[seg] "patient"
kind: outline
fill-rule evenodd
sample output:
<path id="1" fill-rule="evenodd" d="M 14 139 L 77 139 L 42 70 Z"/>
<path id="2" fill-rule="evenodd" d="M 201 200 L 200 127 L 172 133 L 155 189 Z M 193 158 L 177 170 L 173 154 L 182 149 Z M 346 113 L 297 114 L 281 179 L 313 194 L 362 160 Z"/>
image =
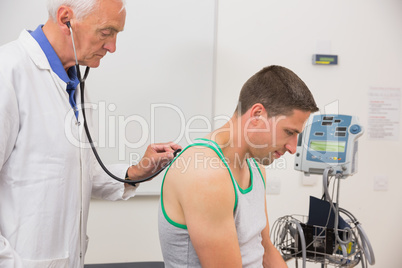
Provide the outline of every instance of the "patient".
<path id="1" fill-rule="evenodd" d="M 268 66 L 252 76 L 244 85 L 240 93 L 237 107 L 232 117 L 225 125 L 185 148 L 166 173 L 162 184 L 161 201 L 159 212 L 159 234 L 165 267 L 270 267 L 274 268 L 287 267 L 285 262 L 270 240 L 265 191 L 265 172 L 264 165 L 268 165 L 287 152 L 295 154 L 298 133 L 302 132 L 305 123 L 310 114 L 318 109 L 311 93 L 303 81 L 289 69 L 279 66 Z"/>

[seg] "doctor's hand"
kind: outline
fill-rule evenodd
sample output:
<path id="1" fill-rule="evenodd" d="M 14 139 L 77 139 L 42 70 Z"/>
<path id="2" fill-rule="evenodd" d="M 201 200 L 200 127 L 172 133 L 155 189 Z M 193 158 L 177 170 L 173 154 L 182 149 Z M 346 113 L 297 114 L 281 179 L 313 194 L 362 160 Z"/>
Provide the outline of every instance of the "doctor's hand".
<path id="1" fill-rule="evenodd" d="M 127 172 L 129 180 L 134 180 L 132 181 L 140 180 L 149 176 L 160 170 L 163 167 L 171 160 L 174 158 L 174 152 L 179 149 L 183 149 L 180 145 L 170 142 L 168 143 L 150 144 L 147 148 L 143 157 L 138 164 L 130 167 Z"/>

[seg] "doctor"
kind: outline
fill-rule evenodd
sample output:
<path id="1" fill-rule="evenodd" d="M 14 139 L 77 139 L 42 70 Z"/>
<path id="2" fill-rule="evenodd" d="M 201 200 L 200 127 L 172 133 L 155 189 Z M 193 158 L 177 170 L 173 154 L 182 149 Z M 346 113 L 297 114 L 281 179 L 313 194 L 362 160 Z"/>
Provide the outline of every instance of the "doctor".
<path id="1" fill-rule="evenodd" d="M 100 168 L 88 146 L 79 146 L 68 139 L 66 133 L 70 133 L 83 144 L 87 144 L 83 123 L 82 112 L 75 115 L 71 107 L 80 102 L 78 94 L 74 94 L 78 81 L 74 66 L 75 60 L 70 30 L 65 23 L 70 22 L 73 33 L 79 65 L 98 67 L 102 58 L 109 52 L 113 53 L 116 49 L 116 36 L 124 27 L 126 14 L 124 0 L 48 0 L 49 18 L 45 25 L 41 25 L 34 31 L 23 31 L 17 40 L 0 47 L 0 245 L 0 267 L 31 267 L 40 268 L 45 267 L 70 268 L 83 267 L 88 240 L 86 233 L 90 197 L 112 200 L 127 199 L 134 196 L 135 187 L 117 182 L 108 177 Z M 173 158 L 173 151 L 180 148 L 177 144 L 170 143 L 149 145 L 143 159 L 146 163 L 130 167 L 118 165 L 109 167 L 114 174 L 123 178 L 127 174 L 130 180 L 137 180 L 148 176 L 160 165 L 150 166 L 148 162 L 161 163 L 165 160 Z"/>

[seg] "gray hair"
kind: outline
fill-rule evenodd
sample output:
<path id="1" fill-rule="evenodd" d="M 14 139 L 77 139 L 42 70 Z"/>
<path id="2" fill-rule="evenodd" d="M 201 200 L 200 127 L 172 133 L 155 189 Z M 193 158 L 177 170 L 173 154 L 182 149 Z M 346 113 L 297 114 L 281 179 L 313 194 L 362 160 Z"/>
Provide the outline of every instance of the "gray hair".
<path id="1" fill-rule="evenodd" d="M 72 9 L 77 20 L 79 20 L 83 19 L 88 15 L 95 9 L 97 4 L 97 3 L 102 0 L 47 0 L 47 6 L 49 17 L 56 21 L 57 13 L 58 8 L 63 5 L 70 7 Z M 125 8 L 126 2 L 125 0 L 118 0 L 121 1 L 123 5 L 122 10 Z"/>

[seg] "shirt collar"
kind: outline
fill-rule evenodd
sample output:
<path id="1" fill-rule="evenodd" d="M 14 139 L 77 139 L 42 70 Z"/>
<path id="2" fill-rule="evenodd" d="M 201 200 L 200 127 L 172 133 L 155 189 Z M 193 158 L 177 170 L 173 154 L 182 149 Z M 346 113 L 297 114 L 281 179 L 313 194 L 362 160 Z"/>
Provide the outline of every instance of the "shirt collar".
<path id="1" fill-rule="evenodd" d="M 54 73 L 56 73 L 59 77 L 61 79 L 66 83 L 69 88 L 76 88 L 79 83 L 76 72 L 75 66 L 69 68 L 67 74 L 58 56 L 51 45 L 44 33 L 42 29 L 43 25 L 39 25 L 35 31 L 29 31 L 31 35 L 38 43 L 45 54 L 49 62 L 50 66 Z"/>

